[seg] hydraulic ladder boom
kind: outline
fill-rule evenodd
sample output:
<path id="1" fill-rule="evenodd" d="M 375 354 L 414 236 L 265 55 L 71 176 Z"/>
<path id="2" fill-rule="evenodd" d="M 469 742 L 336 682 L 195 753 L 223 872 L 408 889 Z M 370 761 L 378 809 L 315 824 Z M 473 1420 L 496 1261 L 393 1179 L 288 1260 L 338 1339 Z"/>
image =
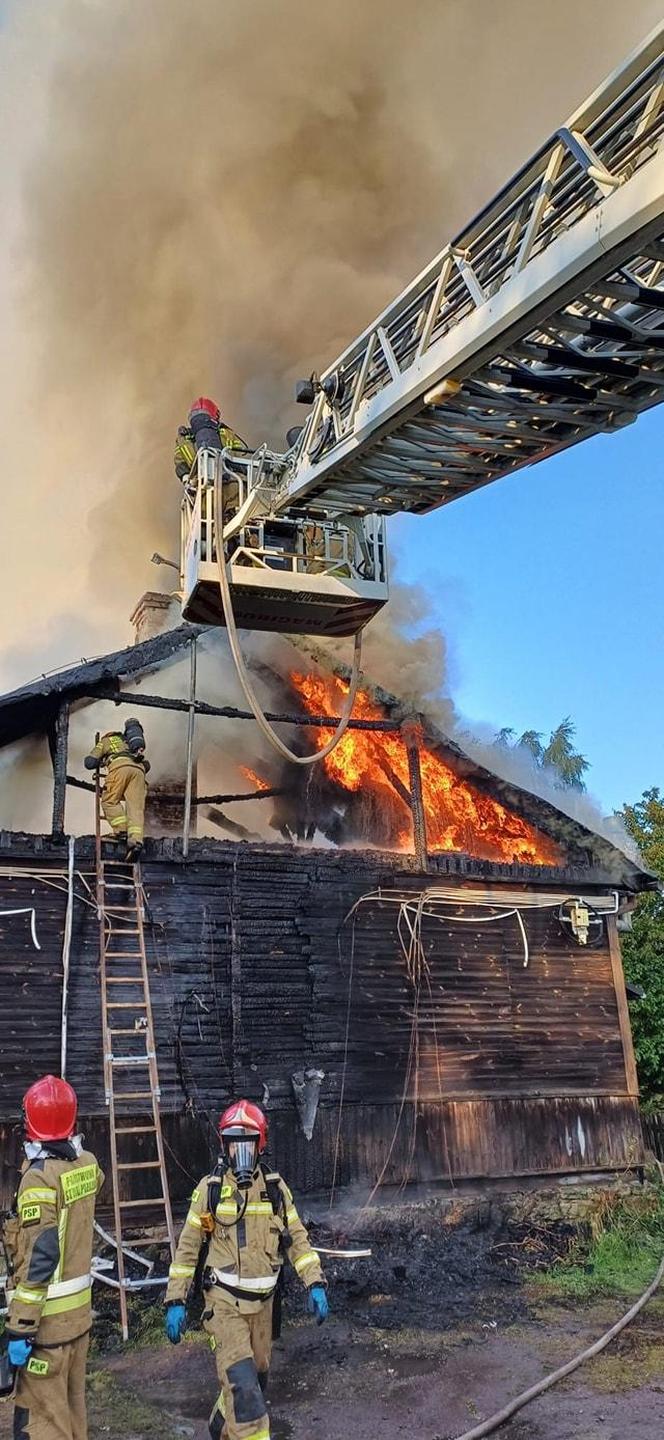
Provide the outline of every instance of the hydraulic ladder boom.
<path id="1" fill-rule="evenodd" d="M 308 400 L 314 402 L 299 440 L 287 456 L 272 510 L 367 514 L 425 512 L 592 435 L 624 426 L 664 397 L 664 27 L 660 26 L 553 136 L 493 200 L 342 355 L 311 386 Z"/>

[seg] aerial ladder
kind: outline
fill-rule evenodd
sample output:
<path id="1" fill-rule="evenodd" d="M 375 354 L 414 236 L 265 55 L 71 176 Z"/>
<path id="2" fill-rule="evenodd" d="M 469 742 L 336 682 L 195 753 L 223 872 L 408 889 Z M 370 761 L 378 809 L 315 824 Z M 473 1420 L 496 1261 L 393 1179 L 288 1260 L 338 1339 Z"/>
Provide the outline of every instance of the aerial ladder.
<path id="1" fill-rule="evenodd" d="M 184 618 L 226 625 L 243 686 L 260 724 L 260 708 L 238 648 L 237 626 L 316 635 L 355 635 L 355 652 L 350 703 L 359 677 L 359 635 L 388 597 L 385 517 L 399 513 L 424 514 L 594 435 L 620 430 L 664 398 L 664 25 L 658 27 L 359 337 L 321 373 L 299 383 L 295 395 L 309 410 L 288 451 L 206 452 L 198 454 L 182 508 L 181 559 Z M 339 732 L 311 760 L 321 759 L 343 733 L 345 710 Z M 299 760 L 270 732 L 277 749 Z"/>

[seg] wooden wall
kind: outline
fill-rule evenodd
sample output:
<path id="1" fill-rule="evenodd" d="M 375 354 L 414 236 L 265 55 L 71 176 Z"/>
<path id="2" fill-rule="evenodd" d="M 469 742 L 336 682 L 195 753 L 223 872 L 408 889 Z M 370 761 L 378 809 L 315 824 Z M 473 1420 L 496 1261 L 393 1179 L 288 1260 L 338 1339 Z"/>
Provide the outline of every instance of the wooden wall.
<path id="1" fill-rule="evenodd" d="M 147 929 L 163 1107 L 172 1114 L 174 1189 L 187 1188 L 190 1163 L 176 1148 L 183 1144 L 199 1164 L 207 1127 L 232 1093 L 245 1093 L 268 1105 L 280 1159 L 301 1189 L 329 1187 L 336 1162 L 340 1184 L 371 1180 L 381 1171 L 400 1121 L 385 1180 L 432 1179 L 610 1169 L 641 1163 L 641 1141 L 636 1101 L 626 1071 L 610 946 L 583 950 L 565 936 L 552 912 L 528 912 L 529 966 L 514 918 L 478 926 L 426 920 L 423 933 L 427 966 L 417 995 L 407 974 L 395 932 L 395 908 L 375 901 L 359 908 L 354 927 L 342 921 L 357 898 L 381 885 L 419 891 L 426 881 L 391 858 L 373 854 L 195 842 L 188 864 L 161 851 L 145 859 L 143 874 L 149 910 Z M 5 1042 L 0 1071 L 0 1120 L 18 1116 L 22 1092 L 37 1074 L 59 1069 L 62 938 L 66 900 L 59 877 L 12 879 L 0 872 L 0 909 L 34 903 L 41 951 L 33 950 L 27 916 L 0 917 L 0 990 Z M 72 942 L 67 1071 L 86 1117 L 104 1116 L 95 909 L 80 898 L 76 904 Z M 291 1074 L 310 1065 L 325 1071 L 313 1141 L 303 1137 L 293 1102 Z M 85 842 L 77 846 L 77 866 L 92 875 Z M 345 1103 L 338 1126 L 341 1085 Z"/>

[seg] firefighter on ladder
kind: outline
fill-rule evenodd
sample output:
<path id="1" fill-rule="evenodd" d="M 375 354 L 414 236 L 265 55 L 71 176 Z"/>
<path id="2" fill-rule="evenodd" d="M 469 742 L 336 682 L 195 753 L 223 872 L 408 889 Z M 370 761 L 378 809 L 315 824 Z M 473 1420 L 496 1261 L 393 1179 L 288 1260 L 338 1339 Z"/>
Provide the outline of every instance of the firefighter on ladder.
<path id="1" fill-rule="evenodd" d="M 269 1422 L 264 1398 L 270 1363 L 275 1295 L 284 1259 L 288 1258 L 307 1289 L 309 1310 L 320 1325 L 329 1315 L 325 1283 L 317 1253 L 313 1250 L 285 1180 L 259 1159 L 267 1146 L 267 1119 L 259 1107 L 241 1099 L 224 1111 L 219 1123 L 222 1152 L 216 1172 L 202 1179 L 194 1192 L 170 1272 L 166 1300 L 166 1332 L 171 1343 L 178 1344 L 186 1326 L 185 1301 L 203 1251 L 204 1327 L 214 1351 L 221 1391 L 208 1423 L 212 1440 L 269 1440 Z"/>
<path id="2" fill-rule="evenodd" d="M 9 1358 L 16 1371 L 14 1440 L 86 1440 L 85 1372 L 91 1322 L 91 1265 L 95 1200 L 104 1178 L 94 1156 L 82 1148 L 81 1137 L 74 1134 L 77 1111 L 77 1095 L 66 1081 L 47 1074 L 29 1088 L 23 1100 L 26 1157 L 12 1208 L 4 1224 L 4 1240 L 10 1274 L 6 1328 Z"/>
<path id="3" fill-rule="evenodd" d="M 105 776 L 101 793 L 102 811 L 112 830 L 114 839 L 127 844 L 126 859 L 137 859 L 143 847 L 144 831 L 144 816 L 147 786 L 146 776 L 151 766 L 145 758 L 145 736 L 139 721 L 128 719 L 122 732 L 114 731 L 103 734 L 84 761 L 85 767 L 90 770 L 105 769 Z"/>

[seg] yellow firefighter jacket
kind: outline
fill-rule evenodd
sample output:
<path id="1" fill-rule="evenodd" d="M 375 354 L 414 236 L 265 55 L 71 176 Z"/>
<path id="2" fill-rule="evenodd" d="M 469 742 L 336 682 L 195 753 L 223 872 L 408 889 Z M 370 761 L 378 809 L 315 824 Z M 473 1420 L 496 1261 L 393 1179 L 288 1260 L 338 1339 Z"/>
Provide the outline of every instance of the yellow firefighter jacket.
<path id="1" fill-rule="evenodd" d="M 194 463 L 196 455 L 196 448 L 192 431 L 184 430 L 179 432 L 176 438 L 174 453 L 174 462 L 176 473 L 180 479 L 186 480 Z M 243 441 L 227 426 L 220 424 L 218 428 L 219 434 L 219 449 L 245 449 Z"/>
<path id="2" fill-rule="evenodd" d="M 101 765 L 110 771 L 129 765 L 140 770 L 145 773 L 150 767 L 148 762 L 132 754 L 121 732 L 106 732 L 99 740 L 85 760 L 86 768 L 91 769 Z M 88 764 L 89 760 L 95 764 Z"/>
<path id="3" fill-rule="evenodd" d="M 91 1264 L 95 1202 L 104 1178 L 94 1156 L 83 1150 L 78 1155 L 70 1145 L 58 1141 L 57 1152 L 70 1153 L 74 1158 L 55 1158 L 49 1145 L 42 1146 L 43 1155 L 25 1161 L 12 1212 L 4 1223 L 4 1240 L 12 1273 L 8 1296 L 7 1330 L 11 1337 L 36 1338 L 41 1345 L 59 1345 L 86 1333 L 91 1327 Z"/>
<path id="4" fill-rule="evenodd" d="M 307 1232 L 297 1212 L 290 1189 L 278 1174 L 259 1170 L 255 1174 L 249 1191 L 239 1191 L 234 1177 L 229 1170 L 220 1181 L 218 1176 L 206 1175 L 193 1192 L 187 1217 L 181 1233 L 174 1262 L 170 1268 L 166 1302 L 185 1300 L 194 1275 L 201 1247 L 207 1233 L 212 1232 L 206 1264 L 206 1276 L 212 1282 L 215 1301 L 226 1302 L 241 1313 L 250 1314 L 272 1297 L 286 1254 L 306 1288 L 324 1282 L 319 1257 L 311 1246 Z M 221 1188 L 214 1218 L 209 1213 L 209 1188 L 215 1184 Z M 278 1198 L 278 1211 L 276 1215 L 267 1187 L 268 1183 Z"/>

